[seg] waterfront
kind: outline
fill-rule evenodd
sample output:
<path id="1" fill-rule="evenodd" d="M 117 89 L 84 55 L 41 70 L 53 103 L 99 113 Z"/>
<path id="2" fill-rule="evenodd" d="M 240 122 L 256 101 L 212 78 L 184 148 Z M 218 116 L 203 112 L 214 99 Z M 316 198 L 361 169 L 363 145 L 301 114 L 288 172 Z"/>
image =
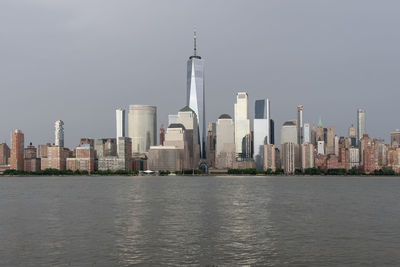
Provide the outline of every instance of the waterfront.
<path id="1" fill-rule="evenodd" d="M 400 179 L 392 177 L 230 177 L 149 177 L 4 177 L 0 179 L 0 266 L 124 266 L 136 264 L 143 265 L 217 265 L 221 266 L 244 265 L 303 265 L 307 266 L 348 265 L 397 265 L 400 260 Z"/>

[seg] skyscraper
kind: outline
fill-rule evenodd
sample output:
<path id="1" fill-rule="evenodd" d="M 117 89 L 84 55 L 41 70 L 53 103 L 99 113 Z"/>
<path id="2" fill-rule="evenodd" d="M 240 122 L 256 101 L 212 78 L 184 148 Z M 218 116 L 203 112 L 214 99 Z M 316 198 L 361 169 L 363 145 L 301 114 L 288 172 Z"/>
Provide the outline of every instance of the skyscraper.
<path id="1" fill-rule="evenodd" d="M 254 131 L 254 157 L 256 164 L 256 169 L 262 169 L 264 163 L 263 159 L 264 145 L 270 143 L 270 134 L 269 103 L 268 98 L 265 102 L 264 98 L 263 100 L 255 100 L 255 108 Z"/>
<path id="2" fill-rule="evenodd" d="M 155 106 L 141 105 L 130 105 L 128 115 L 128 137 L 130 137 L 132 142 L 132 154 L 135 155 L 146 153 L 150 148 L 150 146 L 155 146 L 157 142 L 157 109 Z"/>
<path id="3" fill-rule="evenodd" d="M 302 142 L 302 137 L 303 119 L 303 107 L 302 105 L 298 105 L 297 108 L 297 143 L 299 146 Z"/>
<path id="4" fill-rule="evenodd" d="M 327 129 L 326 139 L 327 141 L 326 146 L 327 144 L 326 150 L 326 154 L 328 155 L 335 154 L 335 150 L 334 141 L 335 143 L 334 136 L 334 128 L 332 126 L 328 126 Z"/>
<path id="5" fill-rule="evenodd" d="M 24 170 L 24 135 L 21 130 L 18 130 L 18 129 L 11 133 L 11 143 L 10 158 L 9 162 L 10 166 L 10 169 L 20 170 Z"/>
<path id="6" fill-rule="evenodd" d="M 275 138 L 273 137 L 275 137 L 274 133 L 275 135 L 274 128 L 274 120 L 272 119 L 270 119 L 270 144 L 275 144 Z"/>
<path id="7" fill-rule="evenodd" d="M 246 92 L 238 92 L 237 95 L 237 101 L 234 105 L 234 109 L 235 115 L 234 119 L 235 121 L 235 135 L 236 157 L 245 157 L 251 153 L 248 151 L 243 151 L 243 147 L 247 147 L 243 144 L 250 138 L 251 133 L 250 130 L 250 121 L 248 118 L 248 96 Z"/>
<path id="8" fill-rule="evenodd" d="M 55 123 L 55 145 L 60 147 L 64 147 L 64 130 L 63 125 L 64 127 L 64 122 L 61 120 L 57 120 Z"/>
<path id="9" fill-rule="evenodd" d="M 8 165 L 8 161 L 10 156 L 10 150 L 7 144 L 6 143 L 2 143 L 1 145 L 0 143 L 0 165 Z"/>
<path id="10" fill-rule="evenodd" d="M 297 144 L 297 124 L 296 120 L 289 120 L 291 121 L 286 121 L 283 125 L 281 131 L 281 143 L 282 145 L 289 142 L 292 143 Z"/>
<path id="11" fill-rule="evenodd" d="M 398 146 L 399 148 L 400 142 L 400 131 L 398 128 L 397 130 L 390 133 L 391 147 L 397 148 Z"/>
<path id="12" fill-rule="evenodd" d="M 187 140 L 187 148 L 186 148 L 189 152 L 189 156 L 190 168 L 198 168 L 199 164 L 200 154 L 200 144 L 199 129 L 197 115 L 190 107 L 187 106 L 183 108 L 178 112 L 177 124 L 182 124 L 185 128 L 185 133 Z"/>
<path id="13" fill-rule="evenodd" d="M 205 112 L 205 95 L 204 72 L 204 62 L 198 54 L 197 56 L 197 51 L 196 40 L 197 42 L 196 30 L 194 33 L 194 52 L 187 62 L 187 101 L 186 105 L 190 107 L 195 113 L 197 117 L 199 128 L 200 140 L 200 144 L 201 158 L 205 158 L 205 139 L 206 135 Z"/>
<path id="14" fill-rule="evenodd" d="M 117 108 L 119 109 L 116 109 L 116 134 L 117 144 L 118 142 L 118 138 L 121 137 L 125 137 L 125 110 L 121 108 Z"/>
<path id="15" fill-rule="evenodd" d="M 365 128 L 366 124 L 365 119 L 365 110 L 361 109 L 358 109 L 357 112 L 357 136 L 359 141 L 363 136 L 365 133 Z"/>
<path id="16" fill-rule="evenodd" d="M 231 117 L 226 114 L 222 114 L 217 121 L 216 126 L 216 169 L 223 169 L 232 168 L 235 157 L 235 134 L 234 130 L 235 128 L 234 123 Z"/>
<path id="17" fill-rule="evenodd" d="M 303 142 L 301 143 L 307 143 L 311 142 L 310 133 L 310 125 L 309 123 L 305 123 L 303 127 Z"/>
<path id="18" fill-rule="evenodd" d="M 351 138 L 355 138 L 356 136 L 356 131 L 354 126 L 353 125 L 353 124 L 349 127 L 348 132 L 348 137 Z"/>

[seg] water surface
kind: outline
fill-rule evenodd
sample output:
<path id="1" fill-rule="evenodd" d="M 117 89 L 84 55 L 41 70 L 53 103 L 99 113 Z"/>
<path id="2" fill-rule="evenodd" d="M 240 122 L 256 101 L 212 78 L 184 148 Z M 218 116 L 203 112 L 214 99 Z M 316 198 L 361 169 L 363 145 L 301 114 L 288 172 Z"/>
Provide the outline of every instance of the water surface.
<path id="1" fill-rule="evenodd" d="M 217 265 L 221 266 L 244 265 L 296 266 L 368 265 L 375 266 L 391 265 L 395 266 L 400 264 L 400 178 L 314 177 L 110 177 L 16 177 L 12 178 L 0 178 L 0 266 L 118 266 L 141 265 L 153 266 L 168 265 Z"/>

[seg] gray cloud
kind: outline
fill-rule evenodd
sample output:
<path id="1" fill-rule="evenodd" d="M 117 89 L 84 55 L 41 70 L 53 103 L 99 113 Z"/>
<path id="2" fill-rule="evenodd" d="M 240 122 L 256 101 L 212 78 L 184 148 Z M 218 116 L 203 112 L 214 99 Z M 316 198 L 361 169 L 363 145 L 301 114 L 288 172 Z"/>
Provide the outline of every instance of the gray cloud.
<path id="1" fill-rule="evenodd" d="M 198 30 L 199 54 L 206 60 L 207 121 L 215 121 L 220 114 L 227 113 L 232 115 L 236 92 L 246 90 L 250 97 L 250 112 L 252 116 L 255 98 L 271 98 L 271 114 L 276 121 L 277 137 L 283 121 L 295 118 L 297 104 L 304 104 L 304 122 L 316 122 L 321 115 L 324 125 L 334 125 L 336 134 L 345 135 L 349 125 L 356 122 L 356 108 L 361 107 L 367 110 L 367 131 L 370 135 L 387 139 L 389 131 L 400 127 L 398 100 L 400 96 L 399 66 L 400 58 L 400 37 L 397 30 L 400 20 L 398 16 L 400 5 L 397 1 L 270 1 L 59 1 L 48 0 L 26 1 L 2 0 L 0 4 L 0 62 L 1 117 L 0 138 L 9 142 L 9 134 L 15 128 L 23 129 L 27 142 L 40 143 L 53 142 L 53 122 L 58 119 L 65 120 L 66 144 L 72 147 L 78 143 L 80 137 L 103 137 L 114 136 L 114 109 L 132 104 L 152 104 L 158 107 L 159 124 L 166 123 L 168 114 L 174 113 L 185 104 L 186 82 L 186 61 L 192 52 L 192 32 L 194 24 Z"/>

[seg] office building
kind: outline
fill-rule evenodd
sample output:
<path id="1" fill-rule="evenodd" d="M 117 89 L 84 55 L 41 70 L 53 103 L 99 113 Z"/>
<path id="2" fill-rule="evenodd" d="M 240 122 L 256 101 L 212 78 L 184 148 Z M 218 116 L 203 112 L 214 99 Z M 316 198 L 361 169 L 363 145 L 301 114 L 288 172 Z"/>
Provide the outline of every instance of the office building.
<path id="1" fill-rule="evenodd" d="M 55 123 L 55 145 L 57 146 L 64 147 L 64 122 L 61 120 L 57 120 Z"/>
<path id="2" fill-rule="evenodd" d="M 239 92 L 237 95 L 237 99 L 234 105 L 235 121 L 235 137 L 236 157 L 241 158 L 245 158 L 252 153 L 249 151 L 243 150 L 243 148 L 248 148 L 247 144 L 250 138 L 251 138 L 250 121 L 248 118 L 248 97 L 247 93 L 243 92 Z"/>
<path id="3" fill-rule="evenodd" d="M 177 123 L 183 125 L 185 130 L 187 145 L 186 149 L 188 150 L 189 154 L 189 159 L 190 164 L 189 168 L 198 169 L 201 153 L 200 152 L 201 147 L 200 144 L 200 139 L 198 121 L 196 113 L 189 107 L 187 106 L 178 111 L 178 116 Z"/>
<path id="4" fill-rule="evenodd" d="M 235 160 L 235 155 L 236 151 L 235 146 L 235 126 L 233 121 L 231 117 L 227 114 L 222 114 L 219 118 L 216 123 L 216 147 L 215 151 L 216 155 L 216 163 L 215 167 L 218 169 L 225 169 L 232 168 Z"/>
<path id="5" fill-rule="evenodd" d="M 365 133 L 366 125 L 365 110 L 361 109 L 358 109 L 357 112 L 357 136 L 359 141 L 363 136 Z"/>
<path id="6" fill-rule="evenodd" d="M 125 110 L 121 108 L 117 108 L 119 109 L 116 109 L 116 139 L 118 140 L 119 137 L 125 137 Z"/>
<path id="7" fill-rule="evenodd" d="M 317 129 L 315 125 L 313 124 L 312 128 L 311 129 L 311 140 L 310 142 L 315 146 L 317 146 Z"/>
<path id="8" fill-rule="evenodd" d="M 165 130 L 163 125 L 161 125 L 159 134 L 159 145 L 162 145 L 160 146 L 164 145 L 165 137 Z"/>
<path id="9" fill-rule="evenodd" d="M 326 154 L 328 155 L 335 154 L 334 141 L 335 143 L 334 136 L 334 128 L 330 126 L 328 128 L 327 126 L 326 143 Z"/>
<path id="10" fill-rule="evenodd" d="M 303 119 L 303 107 L 302 105 L 298 105 L 297 108 L 297 144 L 300 145 L 302 144 L 302 137 Z"/>
<path id="11" fill-rule="evenodd" d="M 195 113 L 197 118 L 197 123 L 199 127 L 200 145 L 201 158 L 205 158 L 205 139 L 206 135 L 205 102 L 205 94 L 204 71 L 204 61 L 197 53 L 197 47 L 196 43 L 197 39 L 196 32 L 194 32 L 194 51 L 192 56 L 190 56 L 187 62 L 187 98 L 186 105 L 192 109 Z"/>
<path id="12" fill-rule="evenodd" d="M 317 141 L 317 154 L 320 155 L 325 155 L 325 142 L 323 141 Z"/>
<path id="13" fill-rule="evenodd" d="M 291 121 L 286 121 L 283 125 L 281 129 L 281 144 L 288 143 L 293 143 L 297 144 L 297 124 L 296 120 L 289 120 Z"/>
<path id="14" fill-rule="evenodd" d="M 130 137 L 132 141 L 132 155 L 138 155 L 146 153 L 150 148 L 150 146 L 155 146 L 157 142 L 157 109 L 155 106 L 141 105 L 130 105 L 128 115 L 128 137 Z"/>
<path id="15" fill-rule="evenodd" d="M 304 123 L 303 128 L 303 143 L 310 143 L 311 141 L 310 128 L 310 124 L 308 123 Z"/>
<path id="16" fill-rule="evenodd" d="M 178 123 L 177 122 L 178 115 L 176 114 L 171 114 L 169 115 L 168 116 L 168 126 L 172 124 Z"/>
<path id="17" fill-rule="evenodd" d="M 335 135 L 334 140 L 334 154 L 337 156 L 339 156 L 339 137 Z"/>
<path id="18" fill-rule="evenodd" d="M 274 124 L 274 120 L 272 119 L 270 119 L 270 144 L 275 144 L 275 137 Z"/>
<path id="19" fill-rule="evenodd" d="M 24 135 L 21 130 L 18 130 L 18 129 L 11 133 L 11 146 L 9 163 L 10 165 L 10 169 L 20 170 L 24 170 Z"/>
<path id="20" fill-rule="evenodd" d="M 216 123 L 208 123 L 207 128 L 206 148 L 206 153 L 207 163 L 209 167 L 210 168 L 215 167 L 215 160 L 216 154 L 215 156 L 216 144 Z"/>
<path id="21" fill-rule="evenodd" d="M 270 143 L 270 134 L 269 103 L 268 98 L 267 101 L 263 100 L 255 100 L 255 117 L 253 125 L 254 125 L 254 158 L 256 165 L 256 169 L 263 169 L 264 162 L 263 157 L 264 149 L 264 145 Z"/>
<path id="22" fill-rule="evenodd" d="M 325 141 L 325 137 L 324 130 L 321 119 L 319 119 L 319 120 L 316 132 L 316 142 L 321 141 Z"/>

